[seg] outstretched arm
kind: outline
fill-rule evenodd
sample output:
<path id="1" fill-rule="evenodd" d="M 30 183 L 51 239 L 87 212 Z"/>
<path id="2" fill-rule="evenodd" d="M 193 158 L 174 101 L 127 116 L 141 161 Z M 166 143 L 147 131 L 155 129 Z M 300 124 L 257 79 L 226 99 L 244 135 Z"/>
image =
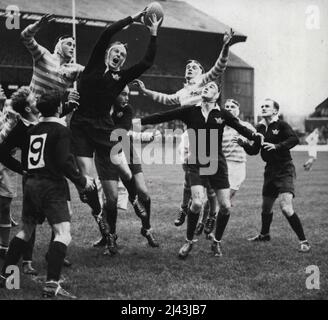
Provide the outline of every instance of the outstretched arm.
<path id="1" fill-rule="evenodd" d="M 129 16 L 114 23 L 107 27 L 103 32 L 97 42 L 93 50 L 89 60 L 84 71 L 84 72 L 88 72 L 94 68 L 101 66 L 105 69 L 104 58 L 105 60 L 105 54 L 112 37 L 114 35 L 125 27 L 131 24 L 135 21 L 139 21 L 141 17 L 146 12 L 144 10 L 132 16 L 133 17 Z"/>
<path id="2" fill-rule="evenodd" d="M 227 125 L 233 128 L 239 133 L 243 136 L 250 140 L 255 141 L 261 140 L 261 144 L 263 139 L 263 135 L 250 129 L 246 126 L 242 124 L 241 123 L 239 119 L 231 114 L 230 112 L 226 110 L 222 110 L 222 115 L 225 120 Z"/>
<path id="3" fill-rule="evenodd" d="M 234 33 L 232 29 L 231 28 L 230 33 L 225 33 L 223 42 L 223 46 L 218 59 L 215 64 L 208 72 L 203 75 L 201 85 L 205 85 L 206 83 L 220 79 L 222 75 L 226 68 L 228 60 L 229 50 L 230 45 L 233 38 Z"/>
<path id="4" fill-rule="evenodd" d="M 156 53 L 156 48 L 157 46 L 156 42 L 157 38 L 157 32 L 162 19 L 157 20 L 157 17 L 154 13 L 151 19 L 150 18 L 151 25 L 149 26 L 148 27 L 150 31 L 151 36 L 149 44 L 145 55 L 143 59 L 137 64 L 126 70 L 124 74 L 127 82 L 130 82 L 134 80 L 140 76 L 148 69 L 153 65 Z"/>
<path id="5" fill-rule="evenodd" d="M 165 105 L 176 105 L 180 104 L 180 101 L 178 93 L 172 94 L 167 94 L 154 91 L 147 89 L 144 84 L 141 80 L 138 79 L 134 81 L 134 83 L 140 92 L 141 92 L 145 95 L 151 98 L 152 100 Z"/>
<path id="6" fill-rule="evenodd" d="M 157 124 L 174 120 L 177 120 L 186 121 L 186 116 L 192 107 L 188 107 L 182 108 L 178 108 L 165 112 L 152 114 L 152 115 L 141 118 L 141 123 L 142 125 L 153 124 Z"/>
<path id="7" fill-rule="evenodd" d="M 46 14 L 40 20 L 35 23 L 28 26 L 21 32 L 21 38 L 23 43 L 30 52 L 32 54 L 33 58 L 35 61 L 41 58 L 44 53 L 48 51 L 47 49 L 42 46 L 38 44 L 34 37 L 39 30 L 46 25 L 55 20 L 53 16 L 54 15 Z"/>

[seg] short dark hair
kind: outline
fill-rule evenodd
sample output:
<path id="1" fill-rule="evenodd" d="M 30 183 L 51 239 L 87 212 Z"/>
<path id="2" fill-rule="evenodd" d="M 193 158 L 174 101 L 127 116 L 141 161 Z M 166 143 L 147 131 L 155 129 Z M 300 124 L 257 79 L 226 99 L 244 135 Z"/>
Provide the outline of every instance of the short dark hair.
<path id="1" fill-rule="evenodd" d="M 43 117 L 49 117 L 53 116 L 57 113 L 61 103 L 61 95 L 59 91 L 57 90 L 52 90 L 42 94 L 38 100 L 36 107 L 40 112 Z"/>
<path id="2" fill-rule="evenodd" d="M 280 105 L 274 100 L 269 98 L 265 99 L 273 102 L 273 106 L 278 112 L 280 108 Z"/>
<path id="3" fill-rule="evenodd" d="M 24 118 L 25 118 L 26 114 L 27 114 L 25 108 L 29 106 L 27 102 L 27 99 L 31 92 L 29 87 L 27 86 L 22 86 L 11 95 L 11 103 L 13 110 L 19 114 Z"/>

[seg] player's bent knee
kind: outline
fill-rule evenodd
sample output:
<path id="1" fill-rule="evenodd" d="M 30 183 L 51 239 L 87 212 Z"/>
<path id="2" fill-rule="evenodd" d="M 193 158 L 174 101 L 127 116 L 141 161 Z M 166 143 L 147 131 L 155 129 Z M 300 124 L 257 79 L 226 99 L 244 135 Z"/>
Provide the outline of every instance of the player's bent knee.
<path id="1" fill-rule="evenodd" d="M 281 205 L 281 210 L 284 215 L 288 217 L 292 216 L 294 212 L 293 207 L 289 205 Z"/>
<path id="2" fill-rule="evenodd" d="M 35 229 L 35 225 L 29 224 L 25 224 L 24 222 L 21 230 L 20 230 L 16 236 L 22 240 L 26 241 L 26 242 L 30 240 Z"/>
<path id="3" fill-rule="evenodd" d="M 54 241 L 60 242 L 66 245 L 67 246 L 69 245 L 72 239 L 71 235 L 68 231 L 68 233 L 64 233 L 56 236 L 55 237 Z"/>
<path id="4" fill-rule="evenodd" d="M 200 199 L 193 199 L 192 201 L 191 208 L 192 212 L 197 213 L 199 213 L 201 211 L 203 203 L 202 202 Z"/>

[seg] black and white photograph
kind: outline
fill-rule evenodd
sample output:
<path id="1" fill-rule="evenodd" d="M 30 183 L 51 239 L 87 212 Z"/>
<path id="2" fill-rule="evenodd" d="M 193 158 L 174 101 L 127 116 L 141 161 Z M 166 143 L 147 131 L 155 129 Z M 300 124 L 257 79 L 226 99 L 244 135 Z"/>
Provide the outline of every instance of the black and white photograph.
<path id="1" fill-rule="evenodd" d="M 72 0 L 0 0 L 0 300 L 111 300 L 115 309 L 115 317 L 124 319 L 207 318 L 214 300 L 328 300 L 328 25 L 328 2 L 324 0 Z"/>

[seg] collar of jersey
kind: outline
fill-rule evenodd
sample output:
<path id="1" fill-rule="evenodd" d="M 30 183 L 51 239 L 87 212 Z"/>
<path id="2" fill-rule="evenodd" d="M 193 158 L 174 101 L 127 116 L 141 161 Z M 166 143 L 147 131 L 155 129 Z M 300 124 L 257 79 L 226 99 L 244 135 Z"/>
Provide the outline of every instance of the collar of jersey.
<path id="1" fill-rule="evenodd" d="M 27 125 L 27 127 L 31 125 L 35 125 L 39 122 L 37 121 L 32 122 L 22 117 L 21 116 L 21 120 L 26 127 Z"/>
<path id="2" fill-rule="evenodd" d="M 55 117 L 40 117 L 40 122 L 53 122 L 58 123 L 62 125 L 65 125 L 64 122 L 65 124 L 65 121 L 59 118 Z"/>
<path id="3" fill-rule="evenodd" d="M 279 119 L 278 115 L 274 115 L 276 116 L 273 116 L 269 124 L 273 123 L 278 121 Z M 266 121 L 263 119 L 258 123 L 261 124 L 262 124 L 266 126 L 267 127 Z"/>
<path id="4" fill-rule="evenodd" d="M 218 104 L 215 104 L 214 108 L 212 108 L 212 109 L 207 115 L 207 117 L 205 113 L 204 115 L 204 111 L 202 107 L 202 102 L 199 103 L 195 105 L 201 107 L 201 112 L 206 122 L 207 122 L 208 118 L 209 115 L 211 111 L 215 110 L 219 110 L 219 111 L 221 110 Z"/>

